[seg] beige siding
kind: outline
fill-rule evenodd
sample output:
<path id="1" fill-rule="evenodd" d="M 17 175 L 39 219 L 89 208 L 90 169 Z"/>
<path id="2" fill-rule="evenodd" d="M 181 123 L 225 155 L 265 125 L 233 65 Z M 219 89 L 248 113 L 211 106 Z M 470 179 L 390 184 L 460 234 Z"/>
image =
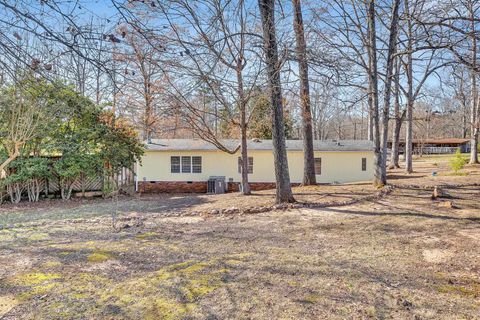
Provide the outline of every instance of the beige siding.
<path id="1" fill-rule="evenodd" d="M 239 172 L 237 163 L 239 154 L 232 155 L 219 151 L 147 151 L 142 159 L 142 164 L 138 166 L 138 180 L 155 181 L 206 181 L 211 176 L 225 176 L 228 181 L 231 177 L 235 183 L 241 180 Z M 317 183 L 330 183 L 337 182 L 342 183 L 372 180 L 373 174 L 373 152 L 315 152 L 315 157 L 322 157 L 322 174 L 317 176 Z M 273 153 L 269 151 L 261 151 L 251 150 L 248 155 L 254 159 L 254 171 L 249 177 L 250 182 L 275 182 L 273 162 Z M 170 156 L 202 156 L 202 173 L 171 173 Z M 291 183 L 301 183 L 303 174 L 303 153 L 299 151 L 290 151 L 288 155 Z M 367 171 L 361 171 L 362 158 L 367 158 Z"/>

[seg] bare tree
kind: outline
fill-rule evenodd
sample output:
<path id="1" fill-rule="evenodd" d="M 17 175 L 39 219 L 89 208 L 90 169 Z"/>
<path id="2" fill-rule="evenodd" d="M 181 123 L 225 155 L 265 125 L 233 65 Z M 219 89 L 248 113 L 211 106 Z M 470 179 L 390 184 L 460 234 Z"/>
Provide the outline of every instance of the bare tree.
<path id="1" fill-rule="evenodd" d="M 145 35 L 145 29 L 149 28 L 163 33 L 165 41 L 162 45 L 151 45 L 157 50 L 161 50 L 170 60 L 161 66 L 167 83 L 164 89 L 171 103 L 171 114 L 180 114 L 185 122 L 198 137 L 211 143 L 221 150 L 233 154 L 241 150 L 242 193 L 247 195 L 251 193 L 248 181 L 248 158 L 247 131 L 251 111 L 248 106 L 257 86 L 257 80 L 261 71 L 261 63 L 257 44 L 262 38 L 254 32 L 254 17 L 251 13 L 250 4 L 243 1 L 235 2 L 219 0 L 186 1 L 179 0 L 154 6 L 139 3 L 136 12 L 142 9 L 156 12 L 163 18 L 164 25 L 148 26 L 135 17 L 126 20 Z M 219 120 L 223 123 L 231 124 L 238 128 L 240 137 L 240 145 L 233 149 L 222 141 L 217 129 Z M 120 3 L 117 5 L 120 11 L 132 14 L 131 6 L 124 6 Z"/>
<path id="2" fill-rule="evenodd" d="M 476 28 L 478 15 L 480 12 L 480 6 L 475 7 L 473 0 L 467 1 L 467 6 L 470 30 L 471 48 L 471 61 L 470 66 L 471 88 L 470 102 L 471 106 L 471 115 L 470 119 L 471 125 L 471 140 L 470 144 L 471 148 L 469 164 L 475 164 L 479 163 L 478 154 L 478 144 L 480 125 L 480 114 L 479 110 L 480 98 L 478 92 L 477 81 L 478 73 L 480 73 L 477 69 L 478 61 L 477 63 L 478 56 L 477 58 L 478 53 Z"/>
<path id="3" fill-rule="evenodd" d="M 391 158 L 391 162 L 389 166 L 389 169 L 400 168 L 399 161 L 399 148 L 401 129 L 403 123 L 405 119 L 406 113 L 405 109 L 401 110 L 401 106 L 400 95 L 401 95 L 400 88 L 400 68 L 401 64 L 400 61 L 400 57 L 395 59 L 396 62 L 394 78 L 394 98 L 395 96 L 394 105 L 394 121 L 392 139 Z"/>
<path id="4" fill-rule="evenodd" d="M 373 137 L 374 145 L 374 178 L 373 182 L 374 186 L 379 187 L 383 186 L 382 175 L 382 162 L 380 134 L 378 90 L 378 81 L 376 33 L 376 19 L 375 0 L 369 0 L 367 4 L 368 39 L 368 46 L 367 44 L 369 63 L 368 71 L 369 91 L 369 107 L 373 122 L 374 133 Z"/>
<path id="5" fill-rule="evenodd" d="M 433 45 L 447 49 L 452 54 L 452 61 L 468 67 L 471 85 L 470 90 L 470 130 L 471 144 L 470 163 L 478 163 L 478 151 L 477 151 L 480 122 L 480 113 L 478 87 L 477 79 L 480 73 L 480 69 L 478 61 L 478 42 L 480 38 L 478 31 L 478 25 L 480 22 L 480 3 L 475 0 L 463 0 L 459 1 L 445 0 L 441 0 L 429 16 L 422 23 L 428 26 L 433 26 L 437 28 L 435 33 L 443 36 L 435 38 L 436 41 L 432 41 Z"/>
<path id="6" fill-rule="evenodd" d="M 264 52 L 267 71 L 272 109 L 272 136 L 275 174 L 276 180 L 276 203 L 295 202 L 291 188 L 285 140 L 283 112 L 283 103 L 280 76 L 280 64 L 278 54 L 275 26 L 275 0 L 258 0 L 262 24 L 264 43 Z"/>
<path id="7" fill-rule="evenodd" d="M 137 31 L 138 28 L 129 27 L 128 25 L 122 25 L 119 29 L 120 36 L 124 39 L 123 44 L 118 53 L 115 53 L 113 58 L 118 64 L 117 68 L 121 70 L 123 80 L 125 83 L 117 95 L 121 106 L 117 104 L 117 108 L 122 113 L 127 113 L 132 118 L 132 122 L 138 124 L 139 131 L 142 132 L 142 138 L 147 141 L 155 137 L 155 133 L 159 131 L 158 127 L 160 122 L 162 111 L 162 101 L 161 99 L 165 83 L 163 70 L 161 66 L 163 59 L 159 50 L 156 49 L 163 43 L 162 36 L 144 31 Z"/>
<path id="8" fill-rule="evenodd" d="M 382 162 L 380 166 L 381 170 L 381 184 L 383 185 L 387 183 L 387 174 L 386 170 L 387 156 L 388 128 L 390 114 L 391 94 L 391 86 L 393 77 L 394 55 L 396 51 L 398 34 L 399 8 L 401 0 L 394 0 L 392 6 L 392 14 L 390 26 L 390 30 L 387 53 L 385 84 L 384 89 L 384 101 L 382 119 L 382 138 L 381 136 L 382 144 Z"/>
<path id="9" fill-rule="evenodd" d="M 300 93 L 303 135 L 304 166 L 303 181 L 303 185 L 312 185 L 316 184 L 316 180 L 314 162 L 313 135 L 309 80 L 308 71 L 308 67 L 304 29 L 302 14 L 302 6 L 300 0 L 292 0 L 294 12 L 294 28 L 296 36 L 297 49 L 296 54 L 299 66 L 300 89 Z"/>

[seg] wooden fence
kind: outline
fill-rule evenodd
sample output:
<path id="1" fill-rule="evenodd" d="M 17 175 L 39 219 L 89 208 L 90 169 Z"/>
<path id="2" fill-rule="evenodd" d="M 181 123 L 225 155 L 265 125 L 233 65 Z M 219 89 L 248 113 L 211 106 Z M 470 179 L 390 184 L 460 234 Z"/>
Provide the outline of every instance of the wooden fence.
<path id="1" fill-rule="evenodd" d="M 74 181 L 72 192 L 74 193 L 93 192 L 98 193 L 103 191 L 105 180 L 103 174 L 98 174 L 97 176 L 89 177 L 81 176 Z M 133 169 L 123 168 L 120 172 L 113 177 L 113 181 L 115 181 L 118 187 L 121 192 L 129 193 L 134 192 L 134 173 Z M 51 178 L 42 180 L 40 184 L 44 186 L 42 194 L 57 195 L 60 193 L 60 180 L 58 176 L 54 174 Z M 0 204 L 8 197 L 7 191 L 0 186 Z"/>

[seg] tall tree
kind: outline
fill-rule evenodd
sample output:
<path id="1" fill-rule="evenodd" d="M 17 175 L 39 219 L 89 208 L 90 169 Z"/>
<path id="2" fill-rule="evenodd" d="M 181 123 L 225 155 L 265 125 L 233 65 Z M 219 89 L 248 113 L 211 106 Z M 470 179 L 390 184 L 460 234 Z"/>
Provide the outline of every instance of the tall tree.
<path id="1" fill-rule="evenodd" d="M 295 202 L 291 188 L 285 139 L 283 112 L 283 103 L 280 76 L 280 67 L 277 44 L 275 26 L 275 0 L 258 0 L 262 23 L 265 59 L 272 109 L 272 132 L 274 163 L 276 182 L 276 203 Z"/>
<path id="2" fill-rule="evenodd" d="M 369 104 L 370 112 L 372 116 L 374 132 L 373 138 L 374 146 L 374 180 L 373 182 L 374 186 L 379 187 L 383 186 L 382 175 L 382 163 L 380 132 L 378 90 L 378 79 L 377 56 L 377 47 L 376 43 L 377 39 L 376 34 L 376 8 L 374 0 L 369 0 L 367 4 L 368 41 L 367 49 L 368 48 L 369 67 L 368 70 L 369 94 Z"/>
<path id="3" fill-rule="evenodd" d="M 294 12 L 294 29 L 296 37 L 296 55 L 299 67 L 300 91 L 303 137 L 304 164 L 303 183 L 305 185 L 316 185 L 316 180 L 314 162 L 313 133 L 312 122 L 308 68 L 306 43 L 302 13 L 302 6 L 300 0 L 292 0 Z"/>
<path id="4" fill-rule="evenodd" d="M 153 6 L 149 3 L 135 5 L 146 6 L 145 10 L 156 11 L 162 16 L 163 29 L 166 34 L 166 46 L 161 48 L 171 56 L 176 55 L 164 69 L 168 83 L 166 90 L 174 106 L 174 112 L 179 113 L 195 134 L 200 138 L 211 143 L 221 150 L 233 154 L 240 150 L 242 185 L 242 192 L 246 195 L 250 194 L 250 187 L 248 181 L 248 160 L 247 129 L 250 115 L 248 105 L 256 87 L 256 82 L 261 71 L 261 62 L 257 51 L 259 35 L 254 32 L 254 16 L 250 13 L 252 4 L 243 0 L 236 2 L 221 0 L 201 0 L 197 1 L 174 1 Z M 215 121 L 220 117 L 224 126 L 229 128 L 233 126 L 239 131 L 240 143 L 238 147 L 232 149 L 220 139 Z M 131 12 L 130 5 L 122 6 L 123 10 Z M 209 99 L 204 99 L 207 93 Z M 200 94 L 203 99 L 198 99 Z M 141 22 L 136 22 L 141 26 Z"/>
<path id="5" fill-rule="evenodd" d="M 409 0 L 404 0 L 405 13 L 406 19 L 406 34 L 407 40 L 405 69 L 407 80 L 407 89 L 406 98 L 407 102 L 406 111 L 406 130 L 405 153 L 405 170 L 408 174 L 413 172 L 413 114 L 414 102 L 413 83 L 414 79 L 413 68 L 413 45 L 414 41 L 413 24 L 413 18 L 411 12 L 411 8 L 409 4 Z"/>
<path id="6" fill-rule="evenodd" d="M 122 72 L 125 83 L 126 82 L 118 96 L 119 102 L 115 96 L 116 107 L 121 113 L 129 115 L 138 125 L 139 132 L 142 132 L 142 139 L 147 141 L 153 138 L 158 134 L 161 116 L 165 113 L 161 108 L 162 104 L 161 96 L 163 87 L 166 83 L 163 79 L 164 74 L 161 66 L 163 58 L 158 48 L 164 43 L 164 39 L 158 35 L 151 32 L 147 32 L 127 25 L 123 25 L 117 30 L 123 40 L 122 53 L 115 53 L 113 58 Z"/>
<path id="7" fill-rule="evenodd" d="M 480 73 L 477 67 L 478 63 L 477 61 L 478 57 L 477 36 L 478 38 L 476 26 L 477 26 L 478 14 L 480 11 L 480 6 L 475 7 L 473 0 L 469 0 L 467 4 L 468 16 L 470 30 L 471 50 L 471 64 L 470 68 L 471 86 L 471 93 L 470 97 L 471 109 L 471 140 L 470 144 L 471 148 L 469 164 L 475 164 L 479 163 L 478 154 L 478 148 L 480 124 L 480 105 L 479 107 L 480 100 L 478 92 L 477 81 L 478 74 Z"/>
<path id="8" fill-rule="evenodd" d="M 380 180 L 383 185 L 387 183 L 387 173 L 386 171 L 387 155 L 388 129 L 389 125 L 391 97 L 391 87 L 393 78 L 394 56 L 396 51 L 398 34 L 399 8 L 400 4 L 400 0 L 394 0 L 392 6 L 392 15 L 389 30 L 389 39 L 388 43 L 386 69 L 384 92 L 384 101 L 382 119 L 382 149 L 381 176 Z"/>
<path id="9" fill-rule="evenodd" d="M 391 161 L 389 167 L 391 169 L 400 168 L 399 161 L 399 149 L 401 129 L 403 123 L 405 118 L 406 113 L 405 109 L 401 110 L 400 103 L 400 68 L 401 64 L 400 58 L 396 57 L 396 62 L 394 78 L 394 116 L 394 121 L 392 139 L 391 157 Z"/>

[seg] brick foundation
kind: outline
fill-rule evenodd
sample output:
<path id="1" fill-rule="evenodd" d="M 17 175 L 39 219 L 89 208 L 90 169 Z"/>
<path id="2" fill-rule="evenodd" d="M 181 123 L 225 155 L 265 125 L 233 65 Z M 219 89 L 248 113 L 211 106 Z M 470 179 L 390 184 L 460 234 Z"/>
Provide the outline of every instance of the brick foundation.
<path id="1" fill-rule="evenodd" d="M 207 193 L 207 182 L 190 182 L 170 181 L 159 181 L 145 182 L 141 181 L 143 182 L 138 182 L 138 192 L 145 193 Z"/>
<path id="2" fill-rule="evenodd" d="M 138 192 L 147 193 L 207 193 L 207 181 L 194 181 L 190 183 L 185 181 L 138 181 Z M 275 182 L 250 182 L 250 188 L 252 191 L 256 191 L 274 189 L 276 185 Z M 240 182 L 227 182 L 227 192 L 238 192 L 240 189 Z M 292 187 L 293 186 L 301 185 L 298 183 L 292 183 Z"/>
<path id="3" fill-rule="evenodd" d="M 145 193 L 207 193 L 207 182 L 195 182 L 173 181 L 159 181 L 145 182 L 141 181 L 143 182 L 138 182 L 138 192 Z M 252 191 L 257 191 L 264 190 L 275 189 L 277 183 L 261 182 L 253 182 L 249 184 Z M 227 192 L 238 192 L 240 184 L 239 182 L 231 182 L 227 183 L 228 188 Z M 292 186 L 300 185 L 297 183 L 293 183 Z"/>
<path id="4" fill-rule="evenodd" d="M 271 183 L 263 182 L 265 183 L 255 182 L 251 182 L 253 183 L 249 183 L 251 191 L 259 191 L 264 190 L 275 189 L 276 187 L 276 183 Z M 233 183 L 228 183 L 228 192 L 238 192 L 240 188 L 240 183 L 238 182 L 231 182 Z"/>

